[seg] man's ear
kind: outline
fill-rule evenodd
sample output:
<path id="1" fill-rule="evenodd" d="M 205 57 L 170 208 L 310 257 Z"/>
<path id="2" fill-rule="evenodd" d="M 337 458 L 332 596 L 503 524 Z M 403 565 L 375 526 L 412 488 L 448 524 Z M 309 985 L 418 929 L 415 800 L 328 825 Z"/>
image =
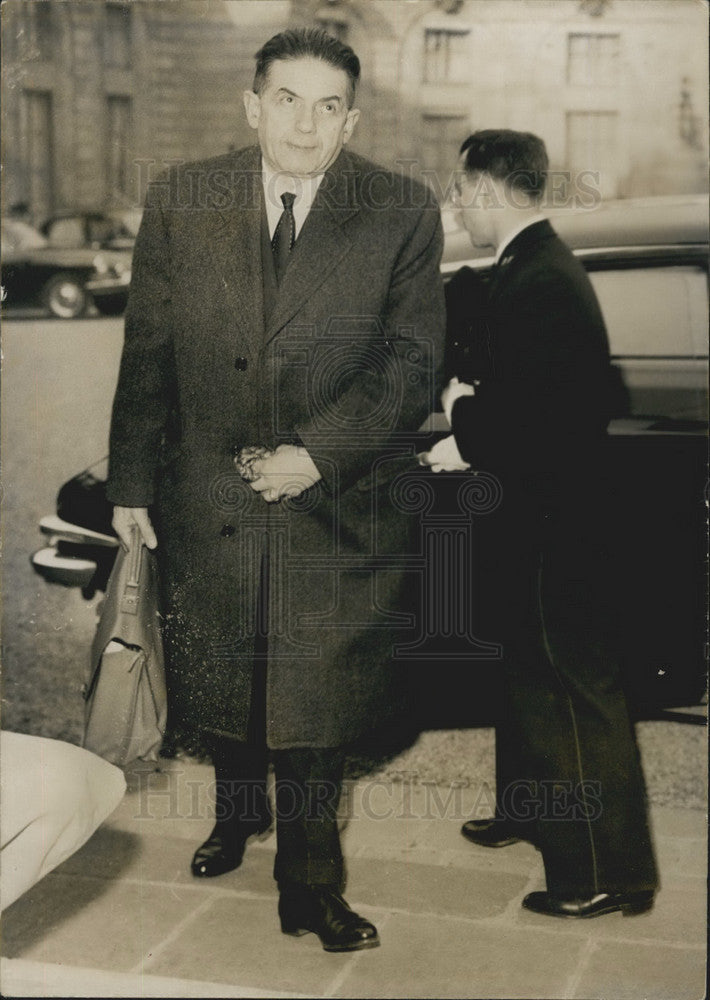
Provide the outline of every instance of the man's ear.
<path id="1" fill-rule="evenodd" d="M 258 128 L 260 117 L 260 96 L 251 90 L 246 90 L 243 94 L 244 103 L 247 121 L 250 127 L 254 129 Z"/>
<path id="2" fill-rule="evenodd" d="M 360 110 L 353 108 L 348 111 L 343 131 L 343 143 L 347 143 L 349 141 L 360 115 Z"/>

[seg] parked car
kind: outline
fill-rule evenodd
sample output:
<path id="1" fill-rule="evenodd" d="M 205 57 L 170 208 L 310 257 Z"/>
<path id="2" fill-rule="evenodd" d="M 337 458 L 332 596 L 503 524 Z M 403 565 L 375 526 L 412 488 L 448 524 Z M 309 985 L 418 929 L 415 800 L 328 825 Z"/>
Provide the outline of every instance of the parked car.
<path id="1" fill-rule="evenodd" d="M 78 247 L 89 247 L 94 249 L 121 250 L 132 252 L 141 218 L 140 209 L 110 212 L 92 211 L 77 212 L 63 211 L 49 216 L 38 228 L 53 246 Z"/>
<path id="2" fill-rule="evenodd" d="M 611 424 L 609 493 L 613 500 L 614 522 L 610 527 L 609 589 L 620 612 L 619 647 L 623 680 L 635 715 L 701 703 L 706 693 L 706 558 L 708 247 L 708 199 L 688 196 L 603 204 L 594 210 L 550 213 L 554 227 L 570 244 L 591 273 L 609 330 L 612 354 L 624 391 L 619 394 L 619 410 Z M 87 597 L 104 586 L 117 545 L 101 479 L 85 475 L 60 491 L 56 513 L 40 520 L 46 546 L 32 558 L 36 569 L 49 580 L 84 587 Z M 489 662 L 470 656 L 471 640 L 450 624 L 448 635 L 426 635 L 411 669 L 414 684 L 421 675 L 430 724 L 467 726 L 488 713 L 487 699 L 499 673 Z M 455 517 L 458 541 L 449 543 L 449 559 L 459 559 L 450 587 L 437 578 L 437 592 L 453 593 L 469 578 L 466 561 L 471 559 L 457 498 L 464 474 L 431 474 L 437 498 L 432 515 L 446 535 Z M 493 263 L 492 257 L 474 249 L 454 218 L 447 213 L 443 273 L 446 280 L 465 264 L 486 276 Z M 468 347 L 465 328 L 447 346 L 448 365 L 465 368 Z M 449 429 L 442 414 L 434 413 L 421 430 L 422 446 Z M 431 669 L 439 677 L 438 694 L 431 694 Z"/>
<path id="3" fill-rule="evenodd" d="M 91 247 L 71 247 L 52 244 L 46 236 L 21 219 L 2 218 L 2 301 L 6 306 L 25 305 L 41 305 L 57 318 L 70 319 L 84 315 L 92 299 L 92 293 L 87 287 L 89 281 L 104 274 L 119 280 L 125 266 L 126 250 L 116 254 Z"/>
<path id="4" fill-rule="evenodd" d="M 617 394 L 616 420 L 647 421 L 649 425 L 660 420 L 704 429 L 708 419 L 708 196 L 691 195 L 608 201 L 587 209 L 563 209 L 547 213 L 555 230 L 568 243 L 588 271 L 601 305 L 609 336 L 612 359 L 622 391 Z M 445 213 L 446 238 L 442 269 L 446 279 L 466 264 L 485 277 L 494 263 L 490 251 L 473 248 L 454 211 Z M 466 343 L 450 344 L 449 351 L 465 364 Z"/>
<path id="5" fill-rule="evenodd" d="M 141 210 L 127 210 L 108 213 L 96 211 L 59 213 L 50 217 L 40 226 L 40 230 L 53 246 L 90 248 L 103 251 L 96 259 L 96 273 L 85 286 L 98 310 L 105 315 L 119 315 L 125 310 L 131 274 L 131 257 L 141 217 Z"/>
<path id="6" fill-rule="evenodd" d="M 707 517 L 708 335 L 708 196 L 691 195 L 604 202 L 590 209 L 566 209 L 548 212 L 553 226 L 586 267 L 597 294 L 608 330 L 613 367 L 615 408 L 610 426 L 608 493 L 613 499 L 613 522 L 610 526 L 609 589 L 620 614 L 619 649 L 624 680 L 633 709 L 639 713 L 656 708 L 694 704 L 706 697 Z M 495 261 L 490 250 L 473 248 L 455 212 L 444 213 L 446 237 L 442 268 L 450 299 L 448 279 L 464 265 L 473 268 L 485 282 Z M 471 337 L 476 336 L 476 317 L 472 314 L 470 327 L 452 331 L 446 349 L 449 374 L 466 371 Z M 434 414 L 428 426 L 433 432 L 449 433 L 443 414 Z"/>

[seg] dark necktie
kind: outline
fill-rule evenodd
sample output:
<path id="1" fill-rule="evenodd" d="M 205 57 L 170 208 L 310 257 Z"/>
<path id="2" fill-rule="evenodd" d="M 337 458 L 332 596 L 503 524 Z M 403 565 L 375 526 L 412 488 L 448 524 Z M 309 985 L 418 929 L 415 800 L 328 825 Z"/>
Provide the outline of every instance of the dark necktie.
<path id="1" fill-rule="evenodd" d="M 286 269 L 295 238 L 295 222 L 293 212 L 294 193 L 285 192 L 280 196 L 284 207 L 283 212 L 278 222 L 271 242 L 277 281 L 281 282 Z"/>

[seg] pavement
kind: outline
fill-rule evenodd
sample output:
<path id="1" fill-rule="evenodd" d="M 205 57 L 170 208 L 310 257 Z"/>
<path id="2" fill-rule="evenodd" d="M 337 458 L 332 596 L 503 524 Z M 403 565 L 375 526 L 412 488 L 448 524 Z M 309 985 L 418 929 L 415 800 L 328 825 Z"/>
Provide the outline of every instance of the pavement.
<path id="1" fill-rule="evenodd" d="M 276 913 L 277 896 L 272 876 L 275 834 L 249 844 L 242 867 L 216 879 L 196 880 L 188 869 L 193 850 L 210 831 L 212 768 L 190 759 L 161 760 L 158 771 L 142 766 L 128 773 L 129 789 L 116 811 L 87 844 L 7 909 L 3 916 L 2 996 L 147 997 L 333 997 L 606 998 L 610 1000 L 694 1000 L 705 996 L 706 932 L 707 820 L 703 810 L 652 806 L 652 825 L 662 884 L 652 912 L 631 917 L 617 913 L 590 920 L 563 920 L 536 915 L 520 908 L 524 893 L 545 887 L 540 854 L 527 843 L 494 850 L 469 845 L 459 833 L 462 820 L 489 811 L 482 791 L 465 781 L 445 785 L 371 777 L 346 783 L 341 810 L 350 904 L 378 926 L 382 947 L 348 955 L 324 953 L 315 934 L 296 939 L 281 934 Z"/>

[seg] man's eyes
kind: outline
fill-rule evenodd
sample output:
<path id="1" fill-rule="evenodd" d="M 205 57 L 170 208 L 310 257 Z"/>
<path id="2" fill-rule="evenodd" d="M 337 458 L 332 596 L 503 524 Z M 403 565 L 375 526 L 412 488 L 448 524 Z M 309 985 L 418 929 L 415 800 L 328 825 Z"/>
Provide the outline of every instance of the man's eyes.
<path id="1" fill-rule="evenodd" d="M 337 102 L 329 101 L 316 104 L 316 111 L 319 115 L 328 116 L 334 115 L 338 113 L 340 106 Z M 282 94 L 279 98 L 280 104 L 291 107 L 296 106 L 297 100 L 293 95 L 287 94 Z"/>

